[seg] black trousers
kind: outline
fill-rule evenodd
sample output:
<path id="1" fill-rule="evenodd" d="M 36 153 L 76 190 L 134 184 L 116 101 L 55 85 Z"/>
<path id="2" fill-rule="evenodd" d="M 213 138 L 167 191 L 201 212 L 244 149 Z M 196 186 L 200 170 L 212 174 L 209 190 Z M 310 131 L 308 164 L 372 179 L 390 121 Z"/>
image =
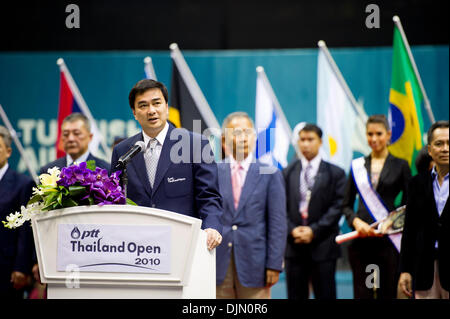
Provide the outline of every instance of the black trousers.
<path id="1" fill-rule="evenodd" d="M 353 287 L 355 299 L 396 299 L 397 295 L 397 287 L 399 275 L 398 269 L 399 257 L 399 253 L 391 242 L 388 237 L 380 238 L 361 238 L 355 239 L 348 247 L 349 259 L 353 274 Z M 378 279 L 374 278 L 375 269 L 378 269 L 376 276 L 379 276 Z M 375 287 L 374 283 L 379 281 L 379 287 Z"/>
<path id="2" fill-rule="evenodd" d="M 311 280 L 315 298 L 318 299 L 336 299 L 336 284 L 335 279 L 336 259 L 317 262 L 313 261 L 311 257 L 307 256 L 298 256 L 294 257 L 285 258 L 285 265 L 288 299 L 309 299 L 309 281 Z"/>

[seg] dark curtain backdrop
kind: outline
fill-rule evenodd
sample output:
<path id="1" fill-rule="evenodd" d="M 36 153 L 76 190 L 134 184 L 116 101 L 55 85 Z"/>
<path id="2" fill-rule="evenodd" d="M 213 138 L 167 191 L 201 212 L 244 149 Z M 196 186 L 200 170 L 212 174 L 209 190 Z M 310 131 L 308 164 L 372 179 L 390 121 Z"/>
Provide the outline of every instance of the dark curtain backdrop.
<path id="1" fill-rule="evenodd" d="M 37 1 L 2 1 L 0 5 L 0 50 L 16 51 L 29 50 L 168 50 L 170 43 L 177 42 L 182 49 L 240 49 L 303 48 L 316 47 L 318 40 L 324 39 L 330 47 L 367 46 L 392 46 L 392 15 L 399 14 L 411 45 L 438 44 L 448 44 L 448 1 L 402 0 L 379 1 L 371 0 L 321 0 L 313 1 L 291 0 L 144 0 L 89 0 L 43 0 Z M 80 29 L 67 29 L 64 22 L 69 14 L 64 11 L 69 3 L 76 3 L 80 9 Z M 366 29 L 365 22 L 368 15 L 365 11 L 366 6 L 373 3 L 380 7 L 380 29 Z"/>

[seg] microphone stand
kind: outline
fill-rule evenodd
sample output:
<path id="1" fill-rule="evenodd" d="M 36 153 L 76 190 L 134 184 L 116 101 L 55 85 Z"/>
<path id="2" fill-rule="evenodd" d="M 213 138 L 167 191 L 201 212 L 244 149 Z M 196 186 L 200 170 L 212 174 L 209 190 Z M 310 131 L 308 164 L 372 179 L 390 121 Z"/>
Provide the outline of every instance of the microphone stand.
<path id="1" fill-rule="evenodd" d="M 127 197 L 128 179 L 127 170 L 127 166 L 128 162 L 124 162 L 122 163 L 118 163 L 116 167 L 117 168 L 122 170 L 121 176 L 120 178 L 124 192 L 124 195 L 126 199 Z"/>

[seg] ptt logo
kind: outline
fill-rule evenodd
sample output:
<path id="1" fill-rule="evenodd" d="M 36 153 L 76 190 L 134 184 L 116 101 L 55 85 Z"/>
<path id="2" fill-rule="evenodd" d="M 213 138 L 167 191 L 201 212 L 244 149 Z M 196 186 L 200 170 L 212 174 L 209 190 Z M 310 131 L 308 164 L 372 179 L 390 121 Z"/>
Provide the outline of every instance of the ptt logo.
<path id="1" fill-rule="evenodd" d="M 76 240 L 78 239 L 91 238 L 98 238 L 98 235 L 100 231 L 99 229 L 85 230 L 81 233 L 77 226 L 75 226 L 73 230 L 71 232 L 71 237 Z"/>

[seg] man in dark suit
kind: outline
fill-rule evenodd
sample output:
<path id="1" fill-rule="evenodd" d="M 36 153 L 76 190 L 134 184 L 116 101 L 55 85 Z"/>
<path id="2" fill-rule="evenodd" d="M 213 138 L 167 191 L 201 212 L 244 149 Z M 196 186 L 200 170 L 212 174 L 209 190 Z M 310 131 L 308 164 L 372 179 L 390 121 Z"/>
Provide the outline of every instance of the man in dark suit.
<path id="1" fill-rule="evenodd" d="M 10 229 L 0 226 L 0 299 L 7 298 L 19 298 L 23 297 L 23 289 L 27 283 L 27 276 L 31 274 L 32 260 L 32 231 L 29 222 L 17 229 Z M 32 179 L 25 175 L 16 172 L 10 168 L 7 161 L 12 152 L 11 145 L 11 137 L 6 127 L 0 126 L 0 219 L 4 221 L 9 214 L 21 211 L 21 205 L 26 206 L 32 194 L 32 189 L 35 185 Z"/>
<path id="2" fill-rule="evenodd" d="M 39 174 L 46 173 L 49 168 L 57 167 L 60 168 L 69 166 L 75 163 L 85 162 L 91 160 L 95 160 L 96 166 L 108 170 L 110 169 L 110 165 L 106 162 L 92 155 L 89 151 L 89 144 L 91 141 L 93 135 L 90 130 L 90 124 L 88 119 L 83 113 L 72 113 L 65 118 L 61 126 L 61 138 L 66 156 L 57 159 L 41 168 Z"/>
<path id="3" fill-rule="evenodd" d="M 285 256 L 288 299 L 307 299 L 309 295 L 309 283 L 311 279 L 315 298 L 320 299 L 336 299 L 335 271 L 337 259 L 340 255 L 340 250 L 334 239 L 339 233 L 339 221 L 341 214 L 340 206 L 343 196 L 345 181 L 345 173 L 341 168 L 322 160 L 319 151 L 322 144 L 322 130 L 314 124 L 307 124 L 299 131 L 298 147 L 302 154 L 302 158 L 290 164 L 283 172 L 286 183 L 288 236 Z"/>
<path id="4" fill-rule="evenodd" d="M 163 209 L 202 219 L 202 227 L 207 233 L 207 244 L 209 249 L 215 248 L 222 240 L 220 233 L 222 229 L 220 218 L 222 214 L 222 202 L 218 187 L 217 168 L 208 140 L 201 135 L 182 129 L 177 129 L 167 122 L 168 116 L 168 93 L 166 87 L 160 82 L 145 79 L 138 82 L 131 90 L 129 96 L 129 103 L 135 118 L 141 125 L 143 131 L 117 144 L 113 151 L 111 163 L 112 172 L 120 169 L 117 167 L 118 159 L 134 146 L 136 142 L 141 141 L 145 142 L 145 150 L 134 157 L 127 166 L 128 184 L 127 196 L 138 205 Z"/>
<path id="5" fill-rule="evenodd" d="M 231 113 L 223 122 L 223 143 L 226 157 L 225 161 L 219 164 L 219 186 L 223 198 L 224 212 L 222 218 L 224 243 L 217 248 L 216 257 L 216 297 L 229 299 L 270 298 L 270 288 L 279 280 L 279 274 L 282 270 L 286 233 L 285 188 L 281 172 L 277 168 L 271 169 L 266 165 L 255 160 L 253 153 L 255 142 L 255 132 L 253 122 L 247 114 L 242 112 Z"/>
<path id="6" fill-rule="evenodd" d="M 431 298 L 436 299 L 449 299 L 450 283 L 450 217 L 448 201 L 449 187 L 449 121 L 438 121 L 431 126 L 428 132 L 428 152 L 435 164 L 431 172 L 427 171 L 422 172 L 412 178 L 409 185 L 409 193 L 405 215 L 405 221 L 401 245 L 400 258 L 400 269 L 401 273 L 398 285 L 398 290 L 410 298 L 414 296 L 417 299 Z"/>

